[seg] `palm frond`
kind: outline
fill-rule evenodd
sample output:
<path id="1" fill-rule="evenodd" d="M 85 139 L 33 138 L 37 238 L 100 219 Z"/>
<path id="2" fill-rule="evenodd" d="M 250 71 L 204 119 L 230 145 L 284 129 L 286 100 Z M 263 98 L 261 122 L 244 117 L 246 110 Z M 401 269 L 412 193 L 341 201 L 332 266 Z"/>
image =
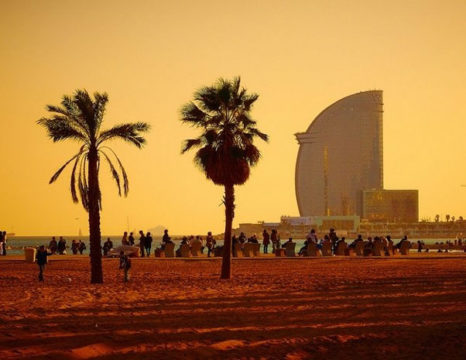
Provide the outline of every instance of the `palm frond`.
<path id="1" fill-rule="evenodd" d="M 76 170 L 78 166 L 78 164 L 82 158 L 81 153 L 76 159 L 72 170 L 70 184 L 70 189 L 72 197 L 73 202 L 76 203 L 79 201 L 76 190 Z"/>
<path id="2" fill-rule="evenodd" d="M 114 151 L 114 150 L 107 146 L 103 146 L 102 148 L 109 149 L 107 150 L 111 151 L 117 161 L 120 170 L 123 178 L 123 186 L 124 196 L 128 196 L 127 195 L 129 191 L 129 182 L 128 178 L 127 173 L 121 161 L 117 155 Z"/>
<path id="3" fill-rule="evenodd" d="M 98 124 L 95 117 L 94 110 L 94 103 L 86 89 L 81 89 L 76 90 L 72 101 L 75 106 L 79 111 L 79 115 L 86 124 L 92 138 L 98 132 Z"/>
<path id="4" fill-rule="evenodd" d="M 49 184 L 51 184 L 55 181 L 57 180 L 57 179 L 65 168 L 66 168 L 66 166 L 74 160 L 81 155 L 82 151 L 80 151 L 76 154 L 63 165 L 58 169 L 49 181 Z"/>
<path id="5" fill-rule="evenodd" d="M 182 107 L 181 112 L 181 120 L 184 122 L 191 124 L 191 125 L 200 127 L 205 126 L 205 122 L 208 116 L 208 115 L 195 104 L 191 102 Z"/>
<path id="6" fill-rule="evenodd" d="M 100 153 L 104 155 L 105 159 L 106 159 L 111 171 L 113 177 L 117 185 L 118 191 L 119 196 L 121 196 L 121 191 L 120 178 L 118 172 L 115 168 L 112 162 L 109 157 L 104 151 L 100 150 L 99 151 Z"/>
<path id="7" fill-rule="evenodd" d="M 199 139 L 189 139 L 185 140 L 185 143 L 183 147 L 181 152 L 184 153 L 188 151 L 193 147 L 199 146 L 202 142 L 202 140 L 198 138 Z"/>
<path id="8" fill-rule="evenodd" d="M 106 93 L 100 93 L 96 92 L 95 91 L 94 96 L 95 102 L 94 100 L 93 108 L 94 120 L 96 124 L 97 130 L 101 128 L 100 127 L 102 123 L 106 108 L 106 104 L 108 103 L 108 94 Z"/>
<path id="9" fill-rule="evenodd" d="M 130 123 L 118 125 L 108 130 L 102 131 L 97 141 L 97 145 L 101 145 L 104 141 L 115 138 L 119 138 L 123 140 L 131 143 L 135 145 L 140 148 L 145 144 L 146 140 L 140 133 L 146 132 L 150 129 L 150 125 L 141 121 L 136 123 Z"/>
<path id="10" fill-rule="evenodd" d="M 66 117 L 57 115 L 51 118 L 42 118 L 37 121 L 38 124 L 46 128 L 49 137 L 55 142 L 67 139 L 79 140 L 80 141 L 87 142 L 87 137 L 80 131 L 71 125 L 70 121 Z"/>
<path id="11" fill-rule="evenodd" d="M 78 189 L 80 194 L 81 202 L 83 206 L 86 211 L 89 211 L 89 206 L 88 191 L 89 191 L 87 179 L 86 170 L 87 157 L 85 156 L 84 155 L 80 165 L 80 169 L 78 179 Z"/>

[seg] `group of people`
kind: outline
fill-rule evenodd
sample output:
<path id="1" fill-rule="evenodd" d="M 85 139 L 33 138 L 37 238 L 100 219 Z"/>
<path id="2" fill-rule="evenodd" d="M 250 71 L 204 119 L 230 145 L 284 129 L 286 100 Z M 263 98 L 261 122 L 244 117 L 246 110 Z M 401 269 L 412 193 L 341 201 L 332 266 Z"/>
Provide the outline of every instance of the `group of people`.
<path id="1" fill-rule="evenodd" d="M 66 240 L 62 237 L 60 235 L 59 241 L 57 242 L 55 237 L 52 237 L 52 239 L 49 243 L 48 249 L 50 250 L 51 254 L 55 254 L 64 255 L 66 254 L 66 247 L 67 249 Z M 75 255 L 78 252 L 74 253 L 73 245 L 76 244 L 76 240 L 72 240 L 72 250 Z M 79 252 L 82 252 L 85 248 L 85 244 L 80 241 L 79 239 L 79 243 L 83 243 L 82 244 L 77 246 L 84 246 L 83 250 Z"/>
<path id="2" fill-rule="evenodd" d="M 153 239 L 150 232 L 145 233 L 141 230 L 139 232 L 139 242 L 138 247 L 139 245 L 141 257 L 147 256 L 148 257 L 150 256 Z M 122 245 L 125 246 L 135 246 L 135 239 L 133 235 L 133 231 L 128 234 L 128 232 L 124 232 L 122 239 Z"/>
<path id="3" fill-rule="evenodd" d="M 271 243 L 272 245 L 272 254 L 277 249 L 281 247 L 280 242 L 280 237 L 276 229 L 272 229 L 270 235 L 266 229 L 264 229 L 262 234 L 263 238 L 262 242 L 264 251 L 264 254 L 268 254 L 268 248 Z M 243 231 L 239 236 L 233 235 L 232 238 L 232 242 L 233 248 L 236 244 L 240 244 L 241 248 L 245 243 L 254 243 L 258 244 L 259 242 L 255 233 L 251 237 L 247 238 Z"/>
<path id="4" fill-rule="evenodd" d="M 0 229 L 0 255 L 5 256 L 7 255 L 7 232 L 5 231 L 1 231 Z"/>

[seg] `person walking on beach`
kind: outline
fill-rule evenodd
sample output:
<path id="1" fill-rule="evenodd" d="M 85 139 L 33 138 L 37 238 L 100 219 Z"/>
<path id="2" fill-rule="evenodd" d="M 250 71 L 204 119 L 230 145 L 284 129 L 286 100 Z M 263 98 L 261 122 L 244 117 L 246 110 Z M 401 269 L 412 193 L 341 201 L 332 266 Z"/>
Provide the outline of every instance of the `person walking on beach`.
<path id="1" fill-rule="evenodd" d="M 39 267 L 39 271 L 38 280 L 42 282 L 43 280 L 44 282 L 43 273 L 45 269 L 45 266 L 48 262 L 47 257 L 51 255 L 52 255 L 52 253 L 48 253 L 44 245 L 41 245 L 38 250 L 36 254 L 36 262 Z"/>
<path id="2" fill-rule="evenodd" d="M 151 251 L 151 247 L 153 240 L 150 232 L 147 232 L 145 239 L 145 245 L 146 253 L 147 257 L 150 257 Z"/>
<path id="3" fill-rule="evenodd" d="M 139 245 L 141 257 L 144 257 L 145 247 L 146 238 L 143 231 L 141 229 L 139 232 L 140 236 L 139 241 Z"/>
<path id="4" fill-rule="evenodd" d="M 129 280 L 129 271 L 131 267 L 131 262 L 130 258 L 126 255 L 125 254 L 123 250 L 121 250 L 120 253 L 120 262 L 119 269 L 125 270 L 124 271 L 124 282 L 128 282 Z"/>

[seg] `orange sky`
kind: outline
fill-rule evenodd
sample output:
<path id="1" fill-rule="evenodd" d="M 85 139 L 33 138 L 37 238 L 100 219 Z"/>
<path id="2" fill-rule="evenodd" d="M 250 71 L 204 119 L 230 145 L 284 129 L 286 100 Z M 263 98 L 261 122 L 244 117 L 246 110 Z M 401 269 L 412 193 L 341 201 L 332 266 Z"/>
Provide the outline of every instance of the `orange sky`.
<path id="1" fill-rule="evenodd" d="M 304 131 L 319 112 L 334 101 L 355 92 L 372 89 L 384 89 L 384 182 L 387 189 L 420 189 L 420 218 L 448 214 L 465 216 L 466 185 L 466 110 L 464 103 L 466 76 L 466 1 L 432 1 L 216 1 L 3 1 L 0 13 L 0 128 L 2 151 L 0 157 L 0 228 L 26 235 L 76 234 L 80 227 L 87 233 L 87 215 L 80 205 L 73 204 L 69 192 L 69 170 L 55 185 L 48 185 L 48 180 L 55 170 L 77 150 L 77 143 L 52 143 L 35 121 L 46 114 L 45 104 L 58 104 L 63 94 L 72 94 L 76 87 L 108 92 L 110 99 L 105 121 L 108 127 L 120 122 L 145 121 L 152 125 L 147 146 L 141 151 L 123 143 L 112 144 L 126 166 L 130 177 L 130 197 L 120 199 L 108 173 L 102 175 L 103 204 L 102 229 L 103 234 L 120 234 L 125 228 L 129 217 L 130 228 L 145 229 L 162 224 L 176 234 L 222 232 L 224 225 L 222 188 L 211 184 L 193 164 L 192 154 L 180 155 L 182 140 L 196 135 L 196 130 L 179 122 L 179 109 L 199 87 L 213 83 L 218 78 L 240 75 L 248 90 L 261 94 L 252 113 L 261 130 L 270 135 L 270 144 L 257 143 L 264 155 L 246 185 L 238 188 L 235 227 L 239 222 L 278 221 L 281 215 L 298 215 L 294 189 L 294 170 L 298 146 L 293 134 Z"/>

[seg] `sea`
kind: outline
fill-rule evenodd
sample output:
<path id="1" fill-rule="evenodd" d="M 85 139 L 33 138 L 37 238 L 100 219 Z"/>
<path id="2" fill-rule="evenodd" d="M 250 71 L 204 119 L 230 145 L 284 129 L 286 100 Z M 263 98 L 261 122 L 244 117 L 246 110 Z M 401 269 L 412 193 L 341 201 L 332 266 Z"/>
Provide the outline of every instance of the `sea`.
<path id="1" fill-rule="evenodd" d="M 7 255 L 20 255 L 24 254 L 23 248 L 27 247 L 37 247 L 41 245 L 47 246 L 52 238 L 52 236 L 11 236 L 7 238 Z M 67 250 L 67 254 L 71 254 L 71 244 L 73 239 L 80 240 L 86 244 L 86 249 L 82 254 L 89 254 L 89 238 L 85 236 L 62 236 L 66 240 Z M 121 235 L 102 235 L 102 245 L 109 237 L 115 246 L 121 245 Z M 425 244 L 445 243 L 448 239 L 422 239 Z M 161 236 L 153 236 L 152 250 L 161 246 Z M 295 239 L 292 241 L 296 242 L 296 249 L 299 250 L 304 244 L 305 239 Z M 172 236 L 175 243 L 179 242 L 182 236 Z M 217 240 L 217 245 L 223 245 L 223 240 Z M 414 244 L 419 239 L 410 239 Z M 139 237 L 135 237 L 136 245 L 139 241 Z M 396 245 L 399 239 L 392 239 Z M 353 240 L 347 239 L 346 242 L 349 243 Z M 55 236 L 56 240 L 58 241 L 59 237 Z M 455 239 L 449 239 L 453 242 Z M 261 239 L 258 240 L 261 244 Z M 284 239 L 280 241 L 283 243 Z"/>

